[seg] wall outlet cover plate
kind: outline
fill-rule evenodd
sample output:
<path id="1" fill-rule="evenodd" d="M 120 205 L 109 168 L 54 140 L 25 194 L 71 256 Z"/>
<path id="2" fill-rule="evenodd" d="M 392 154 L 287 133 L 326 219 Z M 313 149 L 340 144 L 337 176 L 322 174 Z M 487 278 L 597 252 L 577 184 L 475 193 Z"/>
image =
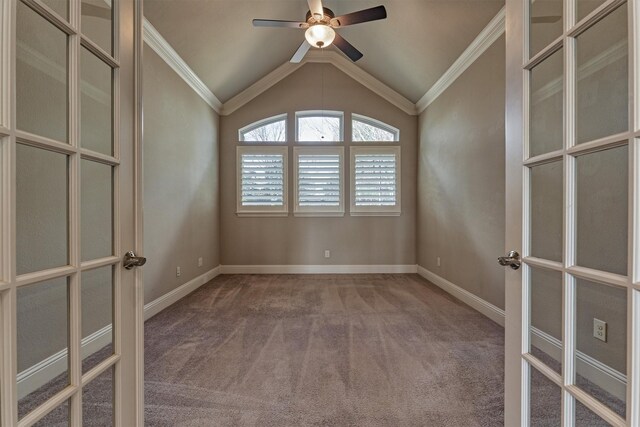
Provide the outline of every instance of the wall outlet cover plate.
<path id="1" fill-rule="evenodd" d="M 601 320 L 594 318 L 593 325 L 593 335 L 595 338 L 605 342 L 607 341 L 607 323 Z"/>

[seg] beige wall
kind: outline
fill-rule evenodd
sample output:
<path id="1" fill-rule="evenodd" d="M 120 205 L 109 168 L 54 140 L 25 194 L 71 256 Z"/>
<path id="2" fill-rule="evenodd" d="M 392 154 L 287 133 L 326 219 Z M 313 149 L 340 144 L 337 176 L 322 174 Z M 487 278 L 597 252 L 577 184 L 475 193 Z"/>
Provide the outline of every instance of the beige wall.
<path id="1" fill-rule="evenodd" d="M 144 47 L 144 176 L 145 184 L 144 199 L 145 255 L 148 261 L 145 267 L 145 303 L 152 301 L 194 278 L 220 265 L 218 145 L 219 117 L 151 48 Z M 198 257 L 203 257 L 203 267 L 198 267 Z M 176 277 L 176 269 L 181 266 L 181 277 Z"/>
<path id="2" fill-rule="evenodd" d="M 505 66 L 504 37 L 501 37 L 420 116 L 419 127 L 420 134 L 418 180 L 418 264 L 427 269 L 499 307 L 504 308 L 504 270 L 496 264 L 496 259 L 504 250 L 505 205 L 504 194 L 505 179 L 504 172 L 504 96 Z M 437 267 L 437 257 L 441 258 L 441 266 Z"/>
<path id="3" fill-rule="evenodd" d="M 417 128 L 417 118 L 404 113 L 329 64 L 307 64 L 291 75 L 234 113 L 221 119 L 221 203 L 222 265 L 361 264 L 415 264 L 415 212 Z M 398 217 L 352 217 L 348 214 L 349 198 L 349 172 L 348 149 L 345 153 L 345 203 L 347 212 L 344 217 L 330 218 L 293 217 L 277 218 L 236 217 L 236 148 L 238 144 L 238 129 L 263 118 L 284 113 L 289 115 L 289 135 L 294 136 L 294 111 L 318 109 L 345 111 L 345 136 L 349 139 L 350 131 L 349 117 L 352 112 L 375 118 L 399 128 L 402 151 L 402 214 Z M 289 149 L 289 189 L 290 213 L 293 209 L 292 149 Z M 324 249 L 331 249 L 331 259 L 324 259 Z"/>
<path id="4" fill-rule="evenodd" d="M 418 178 L 418 264 L 498 307 L 504 308 L 504 269 L 497 265 L 496 258 L 504 252 L 504 63 L 504 37 L 491 47 L 421 115 Z M 579 265 L 625 274 L 626 263 L 628 152 L 624 147 L 579 157 L 577 163 L 577 257 Z M 585 281 L 577 281 L 577 349 L 624 373 L 626 348 L 626 291 Z M 535 167 L 531 175 L 531 201 L 532 255 L 562 262 L 562 230 L 563 224 L 562 163 L 554 162 Z M 594 132 L 608 134 L 616 131 L 616 125 L 604 125 L 600 116 L 604 107 L 612 117 L 625 117 L 627 106 L 611 93 L 625 93 L 620 75 L 626 66 L 625 59 L 616 58 L 580 77 L 579 109 L 585 123 L 601 123 Z M 532 119 L 535 155 L 560 148 L 562 143 L 562 125 L 557 116 L 562 114 L 560 86 L 552 84 L 561 73 L 562 63 L 553 58 L 535 74 L 539 80 L 532 96 L 534 103 Z M 562 281 L 559 273 L 534 268 L 532 276 L 532 325 L 550 335 L 561 340 L 562 312 Z M 592 336 L 594 317 L 608 322 L 608 342 L 602 342 Z M 596 94 L 604 105 L 596 113 L 588 94 Z M 583 48 L 581 55 L 586 58 L 595 57 L 599 51 L 597 46 L 589 51 Z M 441 257 L 441 267 L 437 266 L 436 257 Z M 615 41 L 620 34 L 611 34 Z"/>

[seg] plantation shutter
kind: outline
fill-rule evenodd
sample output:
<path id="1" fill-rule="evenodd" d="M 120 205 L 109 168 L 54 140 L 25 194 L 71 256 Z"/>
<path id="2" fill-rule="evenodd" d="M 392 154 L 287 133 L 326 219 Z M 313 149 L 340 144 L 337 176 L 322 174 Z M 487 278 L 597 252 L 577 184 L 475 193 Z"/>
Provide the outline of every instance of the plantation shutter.
<path id="1" fill-rule="evenodd" d="M 242 154 L 241 159 L 241 202 L 242 206 L 284 206 L 284 156 L 281 154 Z"/>
<path id="2" fill-rule="evenodd" d="M 355 206 L 395 206 L 397 199 L 397 178 L 396 174 L 397 166 L 396 154 L 391 153 L 387 154 L 355 154 Z"/>
<path id="3" fill-rule="evenodd" d="M 328 154 L 324 155 L 316 154 L 302 154 L 298 156 L 298 206 L 331 206 L 335 207 L 340 206 L 340 155 L 336 154 Z"/>

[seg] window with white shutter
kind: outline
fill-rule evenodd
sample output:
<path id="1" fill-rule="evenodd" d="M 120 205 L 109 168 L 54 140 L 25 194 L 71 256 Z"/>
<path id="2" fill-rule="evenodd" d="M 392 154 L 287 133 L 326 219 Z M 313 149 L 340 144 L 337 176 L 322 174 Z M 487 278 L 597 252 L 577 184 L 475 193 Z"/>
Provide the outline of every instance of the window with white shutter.
<path id="1" fill-rule="evenodd" d="M 243 146 L 237 148 L 237 214 L 244 215 L 286 216 L 288 212 L 287 195 L 287 147 L 255 147 Z"/>
<path id="2" fill-rule="evenodd" d="M 400 215 L 401 210 L 400 197 L 400 147 L 351 147 L 351 215 Z"/>
<path id="3" fill-rule="evenodd" d="M 343 176 L 343 167 L 344 147 L 294 147 L 294 179 L 295 197 L 294 214 L 298 216 L 340 216 L 344 215 Z"/>

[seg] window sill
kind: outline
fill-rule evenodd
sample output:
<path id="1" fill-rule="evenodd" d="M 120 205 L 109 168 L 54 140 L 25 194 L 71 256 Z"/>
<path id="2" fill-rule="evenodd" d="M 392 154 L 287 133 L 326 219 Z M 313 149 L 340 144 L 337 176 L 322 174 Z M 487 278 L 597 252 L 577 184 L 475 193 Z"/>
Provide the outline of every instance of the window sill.
<path id="1" fill-rule="evenodd" d="M 297 217 L 344 217 L 345 213 L 343 212 L 294 212 L 294 216 Z"/>
<path id="2" fill-rule="evenodd" d="M 353 211 L 349 213 L 352 216 L 371 216 L 390 217 L 401 216 L 401 212 L 353 212 Z"/>
<path id="3" fill-rule="evenodd" d="M 236 216 L 239 217 L 288 217 L 290 213 L 286 212 L 236 212 Z"/>

